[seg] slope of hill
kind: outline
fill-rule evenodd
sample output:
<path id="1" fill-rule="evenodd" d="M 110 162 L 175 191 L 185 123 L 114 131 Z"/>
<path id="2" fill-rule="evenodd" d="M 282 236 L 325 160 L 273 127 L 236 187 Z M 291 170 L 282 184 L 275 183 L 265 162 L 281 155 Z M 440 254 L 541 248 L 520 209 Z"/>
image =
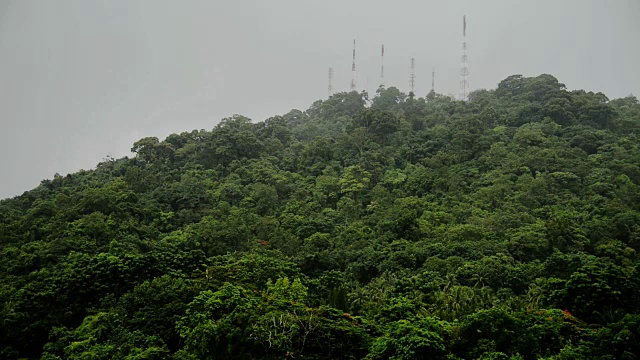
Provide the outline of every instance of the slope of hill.
<path id="1" fill-rule="evenodd" d="M 629 359 L 640 356 L 640 168 L 640 105 L 635 97 L 611 100 L 601 93 L 568 90 L 549 74 L 531 78 L 511 75 L 494 90 L 475 91 L 465 103 L 430 92 L 425 98 L 411 98 L 394 88 L 380 89 L 370 101 L 366 93 L 341 93 L 314 103 L 306 112 L 296 110 L 255 124 L 240 115 L 225 119 L 213 129 L 173 134 L 165 139 L 145 138 L 133 144 L 134 158 L 109 159 L 90 171 L 55 177 L 23 195 L 0 202 L 0 356 L 4 358 L 85 359 L 285 359 Z"/>

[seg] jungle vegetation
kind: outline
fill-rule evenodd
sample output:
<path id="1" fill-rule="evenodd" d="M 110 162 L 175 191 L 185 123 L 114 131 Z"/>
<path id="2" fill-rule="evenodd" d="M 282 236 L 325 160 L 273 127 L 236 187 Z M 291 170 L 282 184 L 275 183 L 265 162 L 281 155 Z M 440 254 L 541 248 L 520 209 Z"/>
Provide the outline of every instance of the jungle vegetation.
<path id="1" fill-rule="evenodd" d="M 159 138 L 144 138 L 133 144 L 132 157 L 106 159 L 93 169 L 45 180 L 34 189 L 0 203 L 0 358 L 89 359 L 638 359 L 640 352 L 640 106 L 635 96 L 611 100 L 601 93 L 570 91 L 551 74 L 531 78 L 513 75 L 500 82 L 496 89 L 474 91 L 466 103 L 432 92 L 421 98 L 394 88 L 380 88 L 372 98 L 365 92 L 340 93 L 313 103 L 307 111 L 294 110 L 258 123 L 240 115 L 224 119 L 210 130 L 196 130 Z"/>

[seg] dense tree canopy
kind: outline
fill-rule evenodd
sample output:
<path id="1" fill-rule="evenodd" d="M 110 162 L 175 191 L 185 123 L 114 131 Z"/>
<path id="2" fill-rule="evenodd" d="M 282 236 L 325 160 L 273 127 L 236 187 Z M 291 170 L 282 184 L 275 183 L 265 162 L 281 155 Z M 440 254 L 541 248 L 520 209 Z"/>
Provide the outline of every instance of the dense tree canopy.
<path id="1" fill-rule="evenodd" d="M 371 101 L 366 93 L 340 93 L 316 102 L 306 111 L 297 110 L 256 123 L 240 115 L 224 119 L 212 129 L 173 134 L 163 140 L 147 137 L 133 144 L 133 158 L 107 159 L 92 170 L 56 177 L 17 197 L 0 201 L 0 358 L 88 359 L 636 359 L 640 354 L 640 107 L 636 97 L 610 100 L 602 93 L 569 90 L 550 74 L 531 78 L 515 75 L 501 81 L 495 90 L 476 90 L 465 103 L 433 92 L 424 97 L 410 97 L 393 87 L 379 89 Z"/>

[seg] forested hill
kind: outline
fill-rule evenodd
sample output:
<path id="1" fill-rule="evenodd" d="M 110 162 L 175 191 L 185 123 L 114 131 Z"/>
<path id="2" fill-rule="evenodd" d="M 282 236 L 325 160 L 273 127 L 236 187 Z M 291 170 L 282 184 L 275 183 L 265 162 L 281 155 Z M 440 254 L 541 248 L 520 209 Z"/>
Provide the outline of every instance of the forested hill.
<path id="1" fill-rule="evenodd" d="M 640 357 L 640 105 L 635 97 L 610 100 L 602 93 L 568 90 L 551 75 L 534 77 L 510 76 L 494 90 L 473 91 L 467 103 L 431 92 L 424 98 L 407 96 L 395 88 L 380 89 L 371 100 L 366 93 L 339 93 L 306 109 L 254 123 L 241 115 L 224 119 L 216 128 L 170 135 L 164 141 L 147 137 L 133 144 L 134 158 L 106 159 L 95 170 L 55 177 L 23 195 L 0 202 L 0 358 L 91 359 L 634 359 Z"/>

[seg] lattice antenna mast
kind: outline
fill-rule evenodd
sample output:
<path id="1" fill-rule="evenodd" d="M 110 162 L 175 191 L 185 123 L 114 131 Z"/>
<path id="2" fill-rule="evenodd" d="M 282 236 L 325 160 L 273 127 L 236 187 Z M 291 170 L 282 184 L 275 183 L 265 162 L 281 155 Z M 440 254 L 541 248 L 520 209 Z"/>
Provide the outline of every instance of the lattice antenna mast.
<path id="1" fill-rule="evenodd" d="M 352 65 L 352 78 L 350 88 L 351 92 L 356 90 L 356 66 L 355 62 L 356 56 L 356 42 L 354 38 L 353 45 Z"/>
<path id="2" fill-rule="evenodd" d="M 411 58 L 410 63 L 410 86 L 411 90 L 410 92 L 410 96 L 413 96 L 415 93 L 415 59 L 413 58 Z"/>
<path id="3" fill-rule="evenodd" d="M 334 73 L 333 68 L 330 67 L 328 70 L 328 95 L 330 98 L 333 94 L 333 77 Z"/>
<path id="4" fill-rule="evenodd" d="M 384 77 L 384 44 L 382 44 L 381 49 L 381 62 L 380 81 L 380 86 L 383 87 L 385 86 Z"/>
<path id="5" fill-rule="evenodd" d="M 431 86 L 432 84 L 431 91 L 435 92 L 435 67 L 433 67 L 432 70 L 432 79 Z"/>
<path id="6" fill-rule="evenodd" d="M 467 101 L 469 92 L 469 82 L 468 80 L 469 72 L 467 60 L 467 54 L 466 29 L 467 25 L 466 20 L 466 14 L 463 18 L 463 41 L 462 45 L 461 68 L 461 73 L 460 71 L 461 78 L 460 85 L 461 89 L 460 100 Z"/>

